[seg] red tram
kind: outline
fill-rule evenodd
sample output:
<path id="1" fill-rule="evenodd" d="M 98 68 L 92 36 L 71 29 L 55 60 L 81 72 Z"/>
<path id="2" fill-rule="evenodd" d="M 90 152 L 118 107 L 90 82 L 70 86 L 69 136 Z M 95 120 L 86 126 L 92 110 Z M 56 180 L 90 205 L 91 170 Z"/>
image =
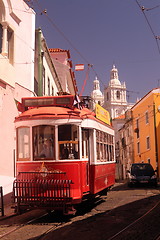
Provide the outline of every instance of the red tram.
<path id="1" fill-rule="evenodd" d="M 17 176 L 13 184 L 13 197 L 16 204 L 17 212 L 28 209 L 43 208 L 48 211 L 55 210 L 62 210 L 64 214 L 74 213 L 76 205 L 80 203 L 86 197 L 94 196 L 107 189 L 115 183 L 115 162 L 114 139 L 114 129 L 109 125 L 96 118 L 95 113 L 84 107 L 80 109 L 74 105 L 75 99 L 73 95 L 63 95 L 65 96 L 46 97 L 22 98 L 22 113 L 15 119 L 15 123 L 17 135 L 17 149 L 16 166 Z"/>

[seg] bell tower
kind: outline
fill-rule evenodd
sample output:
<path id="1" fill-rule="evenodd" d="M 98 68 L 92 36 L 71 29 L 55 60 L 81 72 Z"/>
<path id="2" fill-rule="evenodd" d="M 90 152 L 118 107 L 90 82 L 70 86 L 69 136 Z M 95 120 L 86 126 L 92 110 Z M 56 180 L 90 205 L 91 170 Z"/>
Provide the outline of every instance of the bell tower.
<path id="1" fill-rule="evenodd" d="M 110 72 L 110 80 L 108 85 L 104 90 L 104 108 L 109 111 L 110 115 L 112 119 L 116 118 L 121 115 L 124 114 L 127 109 L 127 105 L 126 94 L 126 87 L 125 82 L 123 83 L 120 82 L 118 74 L 118 69 L 117 69 L 114 64 Z"/>

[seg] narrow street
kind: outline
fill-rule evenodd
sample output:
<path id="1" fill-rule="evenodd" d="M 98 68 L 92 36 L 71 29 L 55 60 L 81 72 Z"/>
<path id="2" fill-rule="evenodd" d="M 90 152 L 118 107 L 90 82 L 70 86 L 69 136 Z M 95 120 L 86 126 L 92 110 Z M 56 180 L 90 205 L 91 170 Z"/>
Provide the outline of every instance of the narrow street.
<path id="1" fill-rule="evenodd" d="M 0 232 L 0 236 L 7 232 L 11 231 L 11 233 L 0 238 L 6 240 L 16 239 L 19 240 L 36 240 L 40 239 L 47 240 L 52 239 L 56 240 L 61 239 L 66 240 L 70 240 L 74 239 L 78 240 L 82 239 L 85 240 L 106 240 L 110 239 L 115 235 L 154 207 L 157 202 L 160 201 L 160 188 L 139 187 L 135 188 L 128 188 L 126 184 L 120 183 L 116 183 L 114 187 L 109 191 L 107 196 L 98 197 L 94 203 L 85 202 L 79 207 L 76 215 L 71 217 L 65 216 L 61 216 L 57 214 L 46 215 L 39 219 L 40 214 L 44 214 L 44 212 L 30 212 L 1 221 Z M 33 218 L 38 218 L 32 222 L 29 221 Z M 16 226 L 17 230 L 12 232 L 12 231 Z M 136 239 L 133 234 L 132 239 Z M 26 221 L 30 222 L 25 225 Z M 113 238 L 114 239 L 122 239 L 120 238 Z M 157 222 L 157 216 L 155 220 Z M 20 226 L 24 226 L 21 229 Z M 155 238 L 150 238 L 150 240 Z"/>
<path id="2" fill-rule="evenodd" d="M 0 0 L 0 154 L 0 240 L 63 240 L 160 240 L 160 87 L 159 61 L 160 53 L 159 13 L 160 5 L 159 0 L 109 1 L 83 0 L 79 1 L 67 0 L 56 1 L 30 0 Z M 149 183 L 153 187 L 145 186 L 134 187 L 138 183 Z M 123 181 L 127 177 L 130 182 Z"/>

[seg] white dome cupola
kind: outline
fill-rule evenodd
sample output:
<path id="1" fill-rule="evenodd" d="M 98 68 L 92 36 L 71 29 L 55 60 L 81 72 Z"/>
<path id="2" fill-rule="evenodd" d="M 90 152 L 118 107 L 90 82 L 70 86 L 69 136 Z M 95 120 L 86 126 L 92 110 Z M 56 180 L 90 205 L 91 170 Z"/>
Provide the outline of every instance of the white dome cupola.
<path id="1" fill-rule="evenodd" d="M 94 89 L 91 94 L 91 96 L 102 96 L 102 92 L 100 91 L 100 87 L 99 80 L 96 78 L 98 77 L 96 77 L 93 83 L 94 83 Z"/>
<path id="2" fill-rule="evenodd" d="M 100 89 L 100 85 L 99 81 L 97 77 L 95 77 L 95 81 L 94 79 L 93 83 L 94 84 L 93 91 L 91 92 L 91 96 L 93 100 L 93 109 L 95 108 L 95 104 L 97 103 L 102 106 L 104 101 L 104 97 Z"/>
<path id="3" fill-rule="evenodd" d="M 120 86 L 121 86 L 121 82 L 119 81 L 118 70 L 115 66 L 114 64 L 110 72 L 110 80 L 109 85 L 112 86 L 117 86 L 115 85 Z"/>

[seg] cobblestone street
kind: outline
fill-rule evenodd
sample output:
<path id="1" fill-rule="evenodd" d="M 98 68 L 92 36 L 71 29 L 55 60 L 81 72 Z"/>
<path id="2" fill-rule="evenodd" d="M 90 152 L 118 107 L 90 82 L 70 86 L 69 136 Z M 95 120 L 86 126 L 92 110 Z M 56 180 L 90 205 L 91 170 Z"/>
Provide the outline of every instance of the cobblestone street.
<path id="1" fill-rule="evenodd" d="M 76 215 L 72 217 L 62 216 L 55 214 L 49 215 L 31 224 L 27 224 L 27 226 L 7 236 L 2 237 L 5 240 L 15 239 L 22 240 L 31 240 L 42 239 L 47 240 L 52 239 L 57 240 L 61 239 L 66 240 L 71 240 L 76 238 L 76 240 L 89 240 L 93 239 L 98 240 L 108 240 L 113 236 L 145 213 L 153 207 L 160 199 L 159 192 L 160 194 L 160 188 L 155 189 L 155 188 L 140 187 L 134 188 L 128 188 L 126 184 L 120 183 L 116 183 L 114 187 L 109 191 L 107 196 L 103 196 L 102 198 L 97 198 L 94 204 L 86 202 L 82 204 L 79 207 Z M 27 213 L 7 219 L 1 220 L 1 236 L 7 229 L 7 231 L 15 226 L 20 225 L 34 217 L 35 218 L 43 212 L 36 212 L 32 211 Z"/>

